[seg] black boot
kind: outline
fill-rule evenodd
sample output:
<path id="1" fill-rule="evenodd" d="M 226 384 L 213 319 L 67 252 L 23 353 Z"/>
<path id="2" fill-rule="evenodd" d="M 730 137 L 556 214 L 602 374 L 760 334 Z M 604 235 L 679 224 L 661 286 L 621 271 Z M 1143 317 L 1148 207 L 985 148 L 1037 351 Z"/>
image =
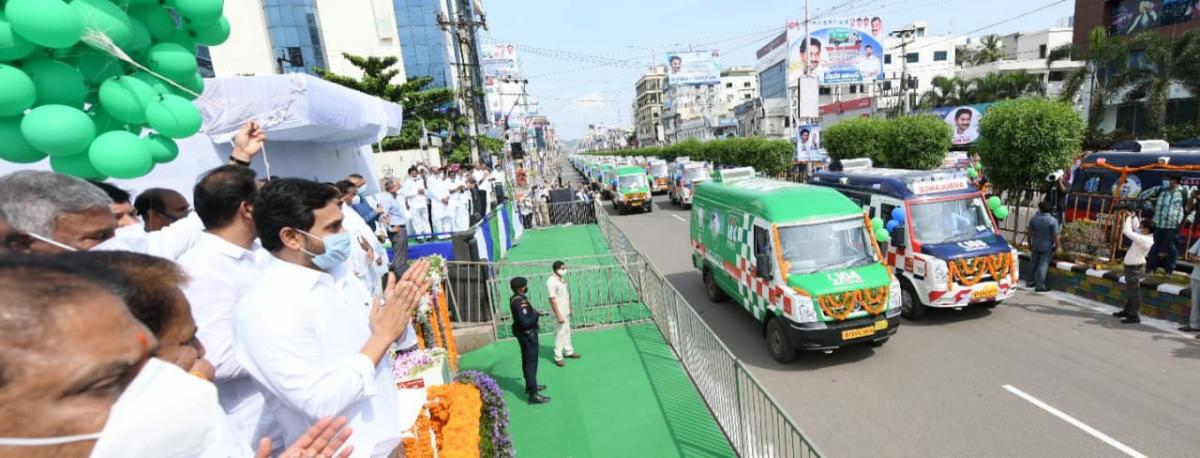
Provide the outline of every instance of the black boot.
<path id="1" fill-rule="evenodd" d="M 528 399 L 530 404 L 542 404 L 550 402 L 551 398 L 550 397 L 539 395 L 541 394 L 533 393 L 535 394 L 530 394 Z"/>

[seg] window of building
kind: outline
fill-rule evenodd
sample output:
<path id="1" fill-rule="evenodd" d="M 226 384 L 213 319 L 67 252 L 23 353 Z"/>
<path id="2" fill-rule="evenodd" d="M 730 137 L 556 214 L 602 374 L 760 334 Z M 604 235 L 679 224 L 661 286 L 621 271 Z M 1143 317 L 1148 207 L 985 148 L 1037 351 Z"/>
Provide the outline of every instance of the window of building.
<path id="1" fill-rule="evenodd" d="M 892 55 L 890 54 L 885 54 L 884 57 L 884 63 L 887 64 L 891 64 L 892 62 Z"/>
<path id="2" fill-rule="evenodd" d="M 856 85 L 850 85 L 849 88 L 849 93 L 852 94 L 857 94 L 858 92 L 858 86 Z"/>
<path id="3" fill-rule="evenodd" d="M 906 54 L 906 62 L 909 63 L 919 63 L 919 53 L 915 52 L 914 53 L 910 53 Z"/>
<path id="4" fill-rule="evenodd" d="M 744 99 L 748 99 L 747 100 L 751 99 L 751 94 L 747 94 L 749 93 L 745 94 L 744 95 Z"/>
<path id="5" fill-rule="evenodd" d="M 1043 45 L 1039 45 L 1039 58 L 1046 58 L 1047 54 L 1047 45 L 1045 44 L 1041 44 Z"/>
<path id="6" fill-rule="evenodd" d="M 743 88 L 750 88 L 752 85 L 752 83 L 747 81 L 748 82 L 743 82 Z"/>
<path id="7" fill-rule="evenodd" d="M 831 95 L 831 88 L 829 87 L 820 87 L 819 90 L 819 95 Z"/>
<path id="8" fill-rule="evenodd" d="M 1193 125 L 1198 116 L 1197 109 L 1198 111 L 1197 97 L 1182 99 L 1172 99 L 1167 102 L 1166 126 L 1170 126 L 1182 124 Z"/>
<path id="9" fill-rule="evenodd" d="M 1065 72 L 1061 71 L 1052 71 L 1048 73 L 1048 82 L 1062 82 L 1065 78 Z"/>
<path id="10" fill-rule="evenodd" d="M 948 60 L 948 52 L 946 51 L 935 51 L 934 54 L 933 60 L 936 61 L 944 61 Z"/>
<path id="11" fill-rule="evenodd" d="M 725 85 L 726 88 L 731 88 L 733 87 L 733 83 L 731 82 L 727 82 Z"/>

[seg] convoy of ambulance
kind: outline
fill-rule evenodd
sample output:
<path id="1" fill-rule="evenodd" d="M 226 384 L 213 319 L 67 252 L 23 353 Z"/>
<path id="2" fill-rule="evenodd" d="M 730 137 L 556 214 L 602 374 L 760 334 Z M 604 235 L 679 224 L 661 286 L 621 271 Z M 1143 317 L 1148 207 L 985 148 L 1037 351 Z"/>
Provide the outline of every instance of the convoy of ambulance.
<path id="1" fill-rule="evenodd" d="M 884 345 L 897 331 L 900 317 L 919 320 L 932 308 L 994 307 L 1015 293 L 1018 282 L 1018 255 L 997 230 L 996 218 L 984 194 L 972 184 L 966 173 L 955 169 L 922 171 L 876 168 L 866 159 L 840 161 L 836 171 L 817 172 L 804 184 L 759 177 L 752 168 L 728 168 L 714 171 L 711 165 L 681 157 L 671 162 L 652 158 L 645 160 L 606 156 L 574 156 L 574 166 L 610 198 L 618 212 L 651 211 L 650 196 L 661 191 L 659 177 L 666 175 L 666 192 L 671 203 L 690 210 L 691 261 L 701 277 L 705 293 L 713 302 L 734 301 L 760 322 L 770 356 L 781 362 L 793 361 L 804 350 L 829 351 L 853 344 Z"/>

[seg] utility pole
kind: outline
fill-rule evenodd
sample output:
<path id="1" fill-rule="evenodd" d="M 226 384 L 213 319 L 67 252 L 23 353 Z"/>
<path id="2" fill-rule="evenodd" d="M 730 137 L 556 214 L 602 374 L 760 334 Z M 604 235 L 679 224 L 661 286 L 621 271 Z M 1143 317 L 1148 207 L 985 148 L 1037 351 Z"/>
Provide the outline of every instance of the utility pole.
<path id="1" fill-rule="evenodd" d="M 481 78 L 479 72 L 477 45 L 475 38 L 478 27 L 486 27 L 486 20 L 482 17 L 476 19 L 469 0 L 447 0 L 446 16 L 438 12 L 437 19 L 439 26 L 453 37 L 453 44 L 455 63 L 459 85 L 460 106 L 468 119 L 468 139 L 472 163 L 477 163 L 480 159 L 478 140 L 480 119 L 483 112 L 479 99 Z"/>
<path id="2" fill-rule="evenodd" d="M 900 80 L 900 91 L 902 99 L 901 101 L 902 113 L 906 114 L 910 112 L 910 106 L 908 89 L 909 83 L 907 71 L 907 46 L 913 42 L 915 30 L 911 25 L 907 28 L 893 31 L 888 35 L 901 39 L 901 43 L 899 47 L 902 51 L 901 55 L 902 63 L 902 72 Z"/>

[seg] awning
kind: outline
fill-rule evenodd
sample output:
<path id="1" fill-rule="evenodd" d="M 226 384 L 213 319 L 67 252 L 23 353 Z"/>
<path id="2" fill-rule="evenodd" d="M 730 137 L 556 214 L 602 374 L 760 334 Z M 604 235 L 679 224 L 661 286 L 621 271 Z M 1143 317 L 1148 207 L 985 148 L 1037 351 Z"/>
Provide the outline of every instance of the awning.
<path id="1" fill-rule="evenodd" d="M 398 134 L 402 123 L 402 106 L 305 74 L 293 73 L 284 75 L 206 79 L 203 95 L 194 102 L 202 112 L 205 122 L 201 132 L 210 136 L 217 143 L 229 142 L 247 120 L 256 120 L 264 126 L 270 142 L 303 142 L 336 146 L 355 147 L 375 143 L 387 136 Z"/>

